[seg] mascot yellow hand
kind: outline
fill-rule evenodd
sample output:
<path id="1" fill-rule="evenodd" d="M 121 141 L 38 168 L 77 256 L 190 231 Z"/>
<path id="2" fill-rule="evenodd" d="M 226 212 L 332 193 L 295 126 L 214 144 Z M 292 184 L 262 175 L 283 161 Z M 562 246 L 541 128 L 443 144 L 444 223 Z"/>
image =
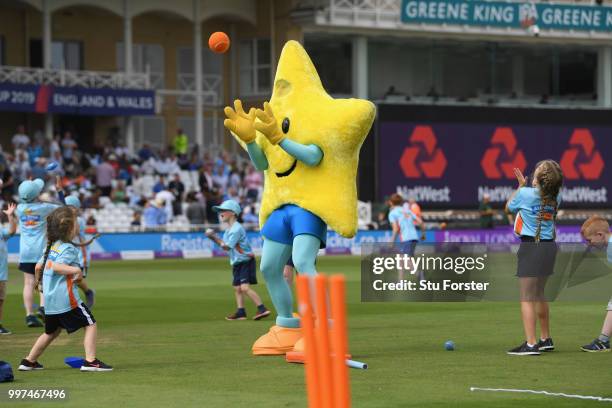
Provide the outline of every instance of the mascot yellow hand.
<path id="1" fill-rule="evenodd" d="M 271 144 L 275 145 L 281 142 L 285 137 L 285 136 L 279 128 L 276 120 L 273 113 L 271 105 L 266 101 L 264 104 L 264 110 L 258 109 L 256 111 L 256 116 L 261 121 L 254 124 L 255 129 L 263 134 L 268 139 Z"/>
<path id="2" fill-rule="evenodd" d="M 241 100 L 235 100 L 234 104 L 235 110 L 230 107 L 225 107 L 224 112 L 227 118 L 224 121 L 224 127 L 237 136 L 241 140 L 247 144 L 256 140 L 256 134 L 254 124 L 256 114 L 256 110 L 252 107 L 247 114 L 243 109 Z"/>

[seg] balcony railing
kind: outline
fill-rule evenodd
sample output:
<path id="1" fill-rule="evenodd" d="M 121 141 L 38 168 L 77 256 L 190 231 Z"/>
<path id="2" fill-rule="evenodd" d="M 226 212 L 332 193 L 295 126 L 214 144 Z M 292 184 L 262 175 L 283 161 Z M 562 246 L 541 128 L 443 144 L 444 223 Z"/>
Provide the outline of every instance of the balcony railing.
<path id="1" fill-rule="evenodd" d="M 71 87 L 76 86 L 88 88 L 140 89 L 151 89 L 150 76 L 144 73 L 104 72 L 96 71 L 76 71 L 10 66 L 0 66 L 0 82 L 7 82 L 19 84 L 48 85 Z"/>
<path id="2" fill-rule="evenodd" d="M 395 28 L 400 22 L 400 14 L 401 0 L 308 0 L 299 2 L 297 9 L 294 12 L 294 17 L 301 18 L 299 17 L 311 18 L 314 16 L 316 22 L 325 24 L 327 23 L 335 25 L 364 25 L 383 28 Z"/>
<path id="3" fill-rule="evenodd" d="M 223 79 L 221 75 L 204 74 L 202 81 L 202 91 L 204 99 L 203 104 L 209 106 L 217 106 L 224 101 L 222 91 Z M 179 105 L 186 106 L 193 106 L 195 103 L 195 96 L 191 92 L 196 90 L 195 78 L 194 74 L 187 74 L 183 73 L 178 75 L 178 89 L 189 92 L 179 96 L 177 101 Z"/>

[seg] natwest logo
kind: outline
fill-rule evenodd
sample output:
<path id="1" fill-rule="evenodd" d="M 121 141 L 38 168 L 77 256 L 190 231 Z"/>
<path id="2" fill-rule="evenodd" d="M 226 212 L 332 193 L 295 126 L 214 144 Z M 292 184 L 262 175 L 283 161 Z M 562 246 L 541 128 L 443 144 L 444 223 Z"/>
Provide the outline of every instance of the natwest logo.
<path id="1" fill-rule="evenodd" d="M 513 169 L 518 167 L 523 173 L 527 165 L 525 157 L 521 149 L 517 149 L 517 142 L 512 128 L 501 127 L 496 129 L 491 139 L 491 146 L 485 152 L 481 161 L 481 166 L 487 179 L 501 179 L 502 177 L 508 179 L 515 179 Z"/>
<path id="2" fill-rule="evenodd" d="M 410 178 L 423 178 L 422 177 L 434 179 L 442 177 L 447 165 L 447 160 L 442 150 L 437 147 L 437 139 L 431 127 L 429 126 L 416 126 L 410 137 L 410 145 L 405 148 L 399 163 L 405 177 Z"/>
<path id="3" fill-rule="evenodd" d="M 576 180 L 582 178 L 586 180 L 595 180 L 599 178 L 604 168 L 605 164 L 599 151 L 595 149 L 595 144 L 591 132 L 587 129 L 575 129 L 569 141 L 570 146 L 562 155 L 560 162 L 564 177 L 570 180 Z"/>

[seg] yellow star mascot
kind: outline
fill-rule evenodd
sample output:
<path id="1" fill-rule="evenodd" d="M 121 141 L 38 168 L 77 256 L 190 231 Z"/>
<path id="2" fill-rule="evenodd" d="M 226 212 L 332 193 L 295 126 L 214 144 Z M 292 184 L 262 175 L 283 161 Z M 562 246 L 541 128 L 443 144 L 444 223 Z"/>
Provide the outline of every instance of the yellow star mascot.
<path id="1" fill-rule="evenodd" d="M 254 343 L 252 350 L 254 355 L 280 355 L 292 350 L 301 336 L 298 318 L 293 317 L 293 304 L 292 293 L 283 276 L 283 269 L 291 255 L 296 269 L 301 274 L 316 275 L 315 262 L 319 249 L 325 248 L 328 226 L 346 238 L 354 237 L 357 227 L 357 205 L 356 176 L 360 148 L 372 125 L 375 115 L 375 106 L 369 101 L 357 99 L 333 99 L 324 89 L 314 65 L 305 50 L 298 42 L 290 41 L 283 47 L 276 74 L 272 96 L 269 102 L 264 103 L 263 110 L 251 108 L 248 113 L 244 111 L 240 100 L 234 101 L 234 109 L 226 107 L 224 125 L 247 151 L 256 168 L 265 174 L 265 183 L 259 218 L 264 240 L 260 267 L 277 313 L 276 325 Z"/>

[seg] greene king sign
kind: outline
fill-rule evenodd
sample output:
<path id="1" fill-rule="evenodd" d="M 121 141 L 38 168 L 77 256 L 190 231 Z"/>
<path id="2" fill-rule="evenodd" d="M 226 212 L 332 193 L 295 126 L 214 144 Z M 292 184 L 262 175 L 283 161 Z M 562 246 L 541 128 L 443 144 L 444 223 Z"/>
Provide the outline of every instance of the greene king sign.
<path id="1" fill-rule="evenodd" d="M 541 29 L 595 31 L 612 31 L 612 7 L 556 4 L 525 1 L 509 2 L 474 0 L 470 1 L 454 0 L 402 0 L 401 21 L 405 23 L 416 24 L 439 24 L 501 27 L 506 28 L 517 28 L 526 27 L 537 24 Z"/>

